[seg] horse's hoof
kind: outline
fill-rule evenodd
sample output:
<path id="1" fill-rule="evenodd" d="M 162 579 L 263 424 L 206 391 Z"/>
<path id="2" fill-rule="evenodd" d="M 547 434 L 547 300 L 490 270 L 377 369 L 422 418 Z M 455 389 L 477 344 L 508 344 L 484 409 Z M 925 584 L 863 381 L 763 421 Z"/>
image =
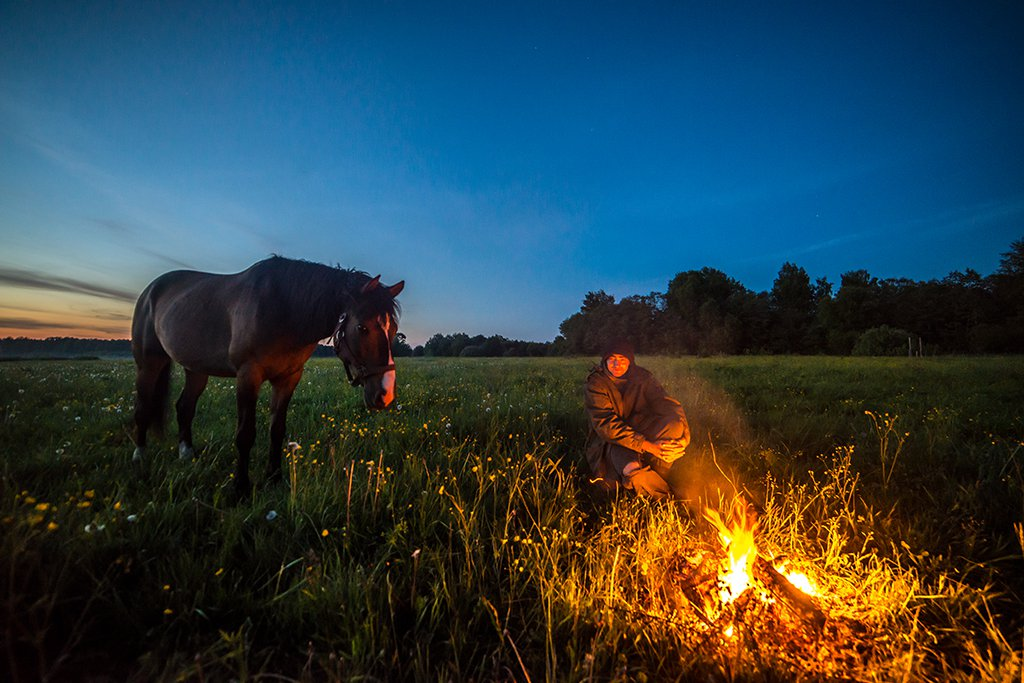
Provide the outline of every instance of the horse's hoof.
<path id="1" fill-rule="evenodd" d="M 179 454 L 179 459 L 184 460 L 191 460 L 195 457 L 195 453 L 194 448 L 190 445 L 180 441 L 178 450 Z"/>
<path id="2" fill-rule="evenodd" d="M 132 457 L 132 461 L 136 463 L 142 462 L 144 458 L 144 450 L 140 447 L 136 447 L 133 453 Z"/>
<path id="3" fill-rule="evenodd" d="M 252 498 L 254 491 L 253 485 L 250 480 L 240 481 L 236 479 L 234 483 L 234 488 L 235 500 L 238 502 L 243 502 Z"/>

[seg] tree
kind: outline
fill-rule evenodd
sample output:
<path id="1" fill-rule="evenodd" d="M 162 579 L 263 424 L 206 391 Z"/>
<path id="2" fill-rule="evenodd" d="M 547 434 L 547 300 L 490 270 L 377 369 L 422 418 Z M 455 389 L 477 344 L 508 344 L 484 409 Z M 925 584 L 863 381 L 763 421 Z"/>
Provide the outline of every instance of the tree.
<path id="1" fill-rule="evenodd" d="M 667 324 L 672 333 L 670 352 L 707 354 L 735 353 L 747 349 L 744 337 L 744 314 L 750 307 L 752 294 L 737 281 L 718 270 L 706 267 L 698 271 L 679 272 L 670 282 L 665 297 Z"/>
<path id="2" fill-rule="evenodd" d="M 407 338 L 405 334 L 398 331 L 392 344 L 392 353 L 393 357 L 408 357 L 413 355 L 413 349 L 407 342 Z"/>
<path id="3" fill-rule="evenodd" d="M 1012 242 L 1009 252 L 1004 253 L 998 270 L 992 277 L 993 297 L 1003 320 L 1002 327 L 1003 342 L 1000 350 L 1012 352 L 1024 352 L 1024 238 Z"/>
<path id="4" fill-rule="evenodd" d="M 877 279 L 872 277 L 866 270 L 858 270 L 845 273 L 841 276 L 841 282 L 839 290 L 827 306 L 819 307 L 819 319 L 825 331 L 829 351 L 840 354 L 848 354 L 862 332 L 885 323 L 881 315 L 881 288 Z"/>
<path id="5" fill-rule="evenodd" d="M 809 335 L 816 314 L 817 298 L 809 277 L 804 269 L 786 261 L 774 282 L 769 297 L 771 308 L 771 333 L 770 348 L 775 353 L 806 353 L 813 350 L 813 341 Z"/>

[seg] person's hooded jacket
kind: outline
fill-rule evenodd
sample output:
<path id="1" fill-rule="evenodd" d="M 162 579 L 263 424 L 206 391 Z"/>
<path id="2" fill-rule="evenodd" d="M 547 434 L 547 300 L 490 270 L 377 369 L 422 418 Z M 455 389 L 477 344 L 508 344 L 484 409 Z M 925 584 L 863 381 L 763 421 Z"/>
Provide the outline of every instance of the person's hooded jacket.
<path id="1" fill-rule="evenodd" d="M 637 459 L 646 464 L 647 457 L 643 452 L 645 437 L 643 432 L 668 415 L 677 416 L 685 422 L 685 414 L 680 403 L 668 395 L 660 384 L 649 371 L 631 362 L 629 369 L 621 378 L 615 379 L 605 371 L 605 360 L 610 354 L 606 354 L 600 363 L 593 368 L 587 379 L 584 394 L 585 405 L 590 425 L 586 446 L 586 456 L 593 477 L 604 482 L 610 488 L 623 480 L 610 455 L 610 446 L 615 445 L 637 452 Z"/>

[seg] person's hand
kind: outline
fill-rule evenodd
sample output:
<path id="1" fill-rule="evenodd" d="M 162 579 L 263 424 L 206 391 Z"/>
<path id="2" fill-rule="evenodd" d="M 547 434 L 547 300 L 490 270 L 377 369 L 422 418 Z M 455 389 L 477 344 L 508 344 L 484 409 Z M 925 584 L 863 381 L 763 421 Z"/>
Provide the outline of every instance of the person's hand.
<path id="1" fill-rule="evenodd" d="M 684 455 L 686 446 L 681 440 L 673 439 L 667 439 L 657 442 L 659 452 L 655 455 L 667 463 L 671 463 Z"/>
<path id="2" fill-rule="evenodd" d="M 643 451 L 655 457 L 661 457 L 661 442 L 649 441 L 645 441 L 644 444 Z"/>

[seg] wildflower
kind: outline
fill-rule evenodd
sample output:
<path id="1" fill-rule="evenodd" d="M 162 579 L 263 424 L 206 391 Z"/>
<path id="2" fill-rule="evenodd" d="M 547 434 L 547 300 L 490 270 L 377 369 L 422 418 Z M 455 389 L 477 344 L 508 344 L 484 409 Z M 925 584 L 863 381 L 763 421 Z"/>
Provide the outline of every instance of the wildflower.
<path id="1" fill-rule="evenodd" d="M 165 616 L 169 616 L 173 614 L 174 613 L 172 609 L 170 608 L 166 608 L 162 611 Z"/>
<path id="2" fill-rule="evenodd" d="M 321 535 L 323 537 L 327 537 L 329 534 L 328 528 L 327 530 L 326 528 L 322 530 Z"/>
<path id="3" fill-rule="evenodd" d="M 45 512 L 50 508 L 50 504 L 46 502 L 42 502 L 35 505 L 35 510 L 41 512 Z"/>
<path id="4" fill-rule="evenodd" d="M 266 514 L 265 519 L 268 521 L 273 521 L 277 518 L 278 514 L 275 510 L 271 510 Z"/>
<path id="5" fill-rule="evenodd" d="M 136 514 L 129 514 L 126 518 L 126 519 L 129 523 L 133 523 L 137 521 L 138 518 Z"/>
<path id="6" fill-rule="evenodd" d="M 85 497 L 90 499 L 94 498 L 95 494 L 94 490 L 90 489 L 85 491 L 84 494 Z"/>
<path id="7" fill-rule="evenodd" d="M 50 521 L 47 526 L 47 531 L 51 532 L 56 530 L 59 526 L 58 524 L 52 521 Z"/>
<path id="8" fill-rule="evenodd" d="M 224 573 L 224 568 L 223 567 L 219 568 L 218 568 L 214 574 L 215 577 L 219 576 Z"/>

